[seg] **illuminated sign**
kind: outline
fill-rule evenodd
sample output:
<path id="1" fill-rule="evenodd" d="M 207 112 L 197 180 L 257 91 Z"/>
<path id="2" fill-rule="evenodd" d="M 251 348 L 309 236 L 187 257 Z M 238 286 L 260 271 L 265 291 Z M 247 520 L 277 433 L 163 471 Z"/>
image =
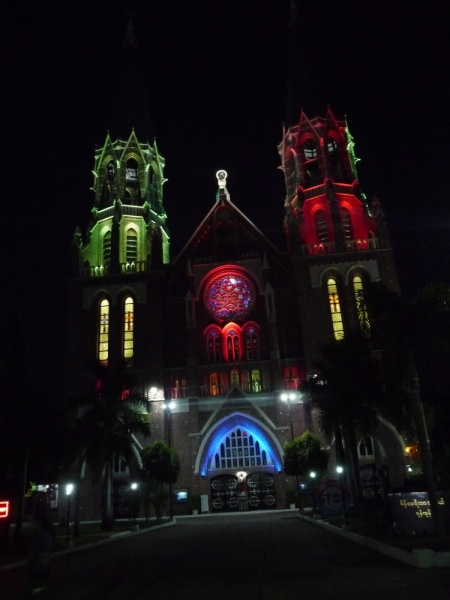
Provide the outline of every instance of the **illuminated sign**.
<path id="1" fill-rule="evenodd" d="M 9 501 L 0 501 L 0 519 L 4 518 L 8 518 L 9 514 Z"/>

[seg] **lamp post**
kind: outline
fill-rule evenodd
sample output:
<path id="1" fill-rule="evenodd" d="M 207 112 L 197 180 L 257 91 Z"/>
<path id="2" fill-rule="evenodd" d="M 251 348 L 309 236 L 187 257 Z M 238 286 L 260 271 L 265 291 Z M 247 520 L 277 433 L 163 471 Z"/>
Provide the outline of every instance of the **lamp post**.
<path id="1" fill-rule="evenodd" d="M 171 449 L 171 435 L 172 417 L 172 413 L 176 406 L 176 404 L 172 399 L 169 403 L 164 402 L 162 405 L 166 413 L 167 417 L 168 448 Z M 172 483 L 170 480 L 169 485 L 169 502 L 170 516 L 170 520 L 173 520 L 173 508 L 172 487 Z"/>
<path id="2" fill-rule="evenodd" d="M 309 475 L 311 479 L 312 484 L 313 496 L 313 513 L 314 515 L 317 511 L 316 491 L 315 487 L 315 483 L 316 473 L 313 471 L 311 471 Z"/>
<path id="3" fill-rule="evenodd" d="M 346 524 L 348 525 L 348 520 L 346 508 L 344 495 L 343 474 L 344 469 L 343 467 L 338 465 L 336 468 L 336 470 L 339 476 L 341 488 L 341 494 L 344 511 L 344 516 Z"/>
<path id="4" fill-rule="evenodd" d="M 295 393 L 291 392 L 289 393 L 285 393 L 281 394 L 281 399 L 283 402 L 287 402 L 288 408 L 288 412 L 290 424 L 291 435 L 291 439 L 294 440 L 293 423 L 291 413 L 291 400 L 294 400 L 296 397 Z"/>
<path id="5" fill-rule="evenodd" d="M 70 539 L 70 505 L 71 495 L 73 491 L 74 487 L 74 485 L 70 483 L 68 483 L 65 489 L 68 500 L 67 507 L 67 541 L 71 540 Z"/>
<path id="6" fill-rule="evenodd" d="M 132 493 L 133 513 L 133 519 L 134 527 L 136 527 L 136 507 L 137 509 L 136 502 L 136 490 L 138 489 L 138 485 L 136 482 L 132 482 L 130 486 L 131 491 Z"/>

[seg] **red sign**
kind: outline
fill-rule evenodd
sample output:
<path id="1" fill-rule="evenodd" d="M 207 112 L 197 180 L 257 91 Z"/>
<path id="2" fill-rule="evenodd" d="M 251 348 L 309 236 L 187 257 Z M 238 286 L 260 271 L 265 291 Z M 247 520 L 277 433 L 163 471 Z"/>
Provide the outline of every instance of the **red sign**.
<path id="1" fill-rule="evenodd" d="M 5 518 L 7 518 L 9 515 L 9 501 L 0 501 L 0 519 Z"/>

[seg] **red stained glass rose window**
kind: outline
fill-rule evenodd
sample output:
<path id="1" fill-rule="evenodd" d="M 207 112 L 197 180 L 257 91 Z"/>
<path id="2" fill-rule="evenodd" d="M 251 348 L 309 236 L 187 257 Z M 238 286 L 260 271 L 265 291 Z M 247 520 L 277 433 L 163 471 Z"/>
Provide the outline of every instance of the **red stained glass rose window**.
<path id="1" fill-rule="evenodd" d="M 248 314 L 254 303 L 255 299 L 255 292 L 254 287 L 248 278 L 239 273 L 227 272 L 229 273 L 218 275 L 209 281 L 204 294 L 204 300 L 207 310 L 215 317 L 221 319 L 230 319 L 241 318 Z"/>

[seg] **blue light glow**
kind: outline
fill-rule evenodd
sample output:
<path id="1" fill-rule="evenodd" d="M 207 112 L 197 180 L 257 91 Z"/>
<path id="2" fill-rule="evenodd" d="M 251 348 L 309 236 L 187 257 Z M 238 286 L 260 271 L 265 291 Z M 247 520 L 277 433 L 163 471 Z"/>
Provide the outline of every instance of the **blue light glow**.
<path id="1" fill-rule="evenodd" d="M 216 452 L 220 452 L 220 444 L 232 431 L 239 427 L 253 437 L 255 442 L 259 442 L 261 450 L 266 452 L 267 456 L 267 466 L 274 466 L 278 472 L 281 472 L 281 463 L 276 450 L 263 429 L 260 425 L 245 415 L 241 414 L 236 414 L 231 417 L 222 423 L 210 437 L 206 452 L 204 453 L 200 469 L 201 476 L 206 476 L 210 464 Z"/>

